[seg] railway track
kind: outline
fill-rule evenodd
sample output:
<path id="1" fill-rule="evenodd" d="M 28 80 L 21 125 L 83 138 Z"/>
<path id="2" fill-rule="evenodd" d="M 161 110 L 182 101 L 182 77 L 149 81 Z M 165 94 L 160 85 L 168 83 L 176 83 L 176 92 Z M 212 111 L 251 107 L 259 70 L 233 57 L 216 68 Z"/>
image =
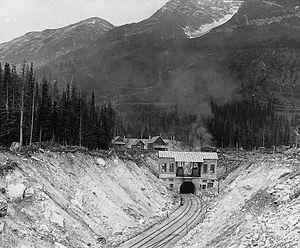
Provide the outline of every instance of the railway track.
<path id="1" fill-rule="evenodd" d="M 183 237 L 187 234 L 188 230 L 189 230 L 199 223 L 202 211 L 203 205 L 199 197 L 192 195 L 182 195 L 184 201 L 184 205 L 178 209 L 173 213 L 164 221 L 156 225 L 137 236 L 117 246 L 119 248 L 164 248 L 171 247 Z"/>

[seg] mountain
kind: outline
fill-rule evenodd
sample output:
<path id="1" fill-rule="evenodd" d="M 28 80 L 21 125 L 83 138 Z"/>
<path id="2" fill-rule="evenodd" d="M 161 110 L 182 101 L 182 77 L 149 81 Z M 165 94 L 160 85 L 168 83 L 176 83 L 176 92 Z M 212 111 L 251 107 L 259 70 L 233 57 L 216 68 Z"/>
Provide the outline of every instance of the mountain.
<path id="1" fill-rule="evenodd" d="M 173 40 L 185 38 L 187 37 L 192 38 L 200 36 L 210 31 L 214 27 L 222 24 L 231 18 L 238 9 L 242 1 L 232 0 L 233 1 L 217 0 L 169 0 L 162 8 L 155 12 L 152 16 L 145 20 L 140 22 L 122 26 L 116 29 L 112 33 L 113 39 L 131 36 L 137 36 L 148 33 L 152 35 L 154 40 Z"/>
<path id="2" fill-rule="evenodd" d="M 52 79 L 56 79 L 60 82 L 76 83 L 87 90 L 96 92 L 98 100 L 113 102 L 119 113 L 123 114 L 132 125 L 132 130 L 139 125 L 133 122 L 144 118 L 146 110 L 150 117 L 156 114 L 152 107 L 165 111 L 176 110 L 197 114 L 202 123 L 195 125 L 192 131 L 196 134 L 207 133 L 202 124 L 206 124 L 209 131 L 215 139 L 218 146 L 232 146 L 237 142 L 245 147 L 264 146 L 271 146 L 275 144 L 290 144 L 292 131 L 300 115 L 300 4 L 298 0 L 247 0 L 241 3 L 239 10 L 226 22 L 205 33 L 205 29 L 201 29 L 219 20 L 211 10 L 212 17 L 210 21 L 201 14 L 197 15 L 205 2 L 192 0 L 182 1 L 171 0 L 147 20 L 114 28 L 79 47 L 38 67 L 37 73 L 40 77 L 50 72 Z M 187 30 L 200 30 L 192 40 L 191 35 L 187 35 Z M 141 115 L 137 117 L 130 115 L 139 111 Z M 215 9 L 212 4 L 205 11 Z M 206 0 L 207 4 L 218 3 Z"/>
<path id="3" fill-rule="evenodd" d="M 277 0 L 270 1 L 248 0 L 243 4 L 239 10 L 230 21 L 216 28 L 204 37 L 199 38 L 190 42 L 188 48 L 203 54 L 207 49 L 211 52 L 215 51 L 219 51 L 218 60 L 233 78 L 235 87 L 239 87 L 244 96 L 258 95 L 262 98 L 274 98 L 282 102 L 295 102 L 297 97 L 300 97 L 300 66 L 299 62 L 300 54 L 300 5 L 299 1 L 293 0 L 289 1 Z"/>
<path id="4" fill-rule="evenodd" d="M 169 67 L 172 67 L 180 61 L 177 47 L 182 43 L 186 42 L 188 38 L 192 37 L 192 31 L 199 32 L 193 36 L 200 36 L 207 31 L 217 23 L 222 23 L 225 19 L 234 14 L 241 2 L 237 1 L 211 0 L 212 1 L 203 0 L 199 1 L 191 0 L 170 0 L 168 3 L 147 19 L 138 23 L 129 24 L 114 28 L 97 39 L 94 43 L 84 47 L 57 59 L 40 68 L 40 74 L 44 74 L 51 70 L 53 75 L 59 78 L 73 78 L 75 74 L 78 82 L 84 82 L 84 87 L 97 92 L 104 97 L 117 97 L 118 100 L 135 101 L 151 102 L 159 100 L 160 90 L 161 84 L 166 84 L 165 79 L 168 73 Z"/>
<path id="5" fill-rule="evenodd" d="M 212 99 L 224 103 L 233 99 L 243 99 L 258 93 L 263 99 L 275 95 L 282 101 L 297 97 L 291 87 L 299 87 L 299 13 L 300 12 L 298 0 L 248 0 L 244 1 L 198 0 L 171 0 L 149 18 L 141 22 L 116 27 L 104 33 L 97 34 L 83 43 L 56 56 L 54 52 L 46 56 L 38 49 L 33 51 L 33 57 L 29 53 L 25 56 L 26 45 L 22 47 L 24 54 L 17 54 L 15 58 L 20 60 L 24 57 L 29 61 L 35 58 L 38 63 L 38 75 L 43 76 L 51 72 L 52 78 L 56 78 L 61 82 L 75 78 L 76 82 L 87 89 L 96 91 L 97 95 L 121 103 L 136 104 L 153 103 L 168 106 L 172 104 L 178 104 L 200 113 L 210 111 L 209 105 Z M 208 32 L 216 23 L 221 24 Z M 9 44 L 5 44 L 0 47 L 4 50 Z M 44 49 L 50 52 L 49 45 Z M 231 16 L 231 20 L 222 23 Z M 70 36 L 64 31 L 64 37 Z M 239 9 L 235 14 L 235 10 L 241 5 Z M 92 26 L 88 20 L 88 27 Z M 20 41 L 26 39 L 21 36 Z"/>
<path id="6" fill-rule="evenodd" d="M 299 31 L 300 3 L 295 0 L 288 1 L 278 0 L 269 1 L 253 0 L 247 0 L 233 17 L 233 18 L 226 23 L 214 29 L 203 41 L 211 42 L 213 40 L 215 46 L 223 45 L 226 41 L 227 38 L 229 43 L 234 46 L 241 44 L 255 42 L 260 42 L 264 40 L 272 40 L 272 42 L 278 41 L 279 37 L 287 39 L 299 37 Z"/>
<path id="7" fill-rule="evenodd" d="M 110 23 L 102 19 L 94 17 L 81 21 L 81 22 L 57 29 L 48 29 L 41 32 L 30 32 L 9 42 L 4 43 L 0 45 L 0 60 L 10 62 L 20 63 L 24 58 L 28 61 L 34 62 L 35 66 L 38 67 L 42 66 L 59 57 L 81 48 L 92 42 L 97 38 L 113 28 L 115 27 Z"/>

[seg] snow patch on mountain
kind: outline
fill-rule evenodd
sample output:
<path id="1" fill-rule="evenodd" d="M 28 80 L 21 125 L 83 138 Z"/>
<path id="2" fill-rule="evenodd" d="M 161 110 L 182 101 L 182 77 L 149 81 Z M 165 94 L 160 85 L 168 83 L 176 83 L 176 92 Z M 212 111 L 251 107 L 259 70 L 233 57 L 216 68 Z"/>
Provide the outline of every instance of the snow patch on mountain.
<path id="1" fill-rule="evenodd" d="M 94 24 L 92 25 L 96 24 L 96 20 L 95 19 L 91 21 L 87 21 L 86 24 Z"/>
<path id="2" fill-rule="evenodd" d="M 238 10 L 238 7 L 231 9 L 231 13 L 227 14 L 220 19 L 216 20 L 215 18 L 213 22 L 201 25 L 199 28 L 195 28 L 190 26 L 183 27 L 183 29 L 188 38 L 191 39 L 200 37 L 206 34 L 212 30 L 212 29 L 221 25 L 225 23 L 231 19 Z"/>

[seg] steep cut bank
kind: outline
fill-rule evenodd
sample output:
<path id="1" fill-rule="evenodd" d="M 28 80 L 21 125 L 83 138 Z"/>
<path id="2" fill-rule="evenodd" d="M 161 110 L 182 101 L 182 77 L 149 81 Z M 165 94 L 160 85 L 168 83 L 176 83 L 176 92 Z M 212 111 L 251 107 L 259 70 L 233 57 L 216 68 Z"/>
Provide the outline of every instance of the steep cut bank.
<path id="1" fill-rule="evenodd" d="M 181 241 L 177 244 L 176 248 L 182 247 L 191 248 L 228 248 L 265 247 L 299 247 L 300 239 L 300 218 L 299 214 L 300 208 L 300 176 L 299 149 L 296 153 L 278 154 L 273 155 L 248 152 L 244 152 L 229 154 L 227 153 L 220 162 L 224 165 L 223 169 L 228 168 L 228 172 L 221 172 L 222 176 L 226 176 L 226 180 L 221 180 L 221 192 L 219 196 L 213 200 L 204 220 Z"/>
<path id="2" fill-rule="evenodd" d="M 98 156 L 93 156 L 78 152 L 74 153 L 42 151 L 28 156 L 18 155 L 7 152 L 0 152 L 0 246 L 8 248 L 29 247 L 110 247 L 162 218 L 166 213 L 166 206 L 172 205 L 172 197 L 161 183 L 150 171 L 147 166 L 155 166 L 157 162 L 149 157 L 138 165 L 132 161 L 123 161 L 115 155 L 104 159 Z"/>

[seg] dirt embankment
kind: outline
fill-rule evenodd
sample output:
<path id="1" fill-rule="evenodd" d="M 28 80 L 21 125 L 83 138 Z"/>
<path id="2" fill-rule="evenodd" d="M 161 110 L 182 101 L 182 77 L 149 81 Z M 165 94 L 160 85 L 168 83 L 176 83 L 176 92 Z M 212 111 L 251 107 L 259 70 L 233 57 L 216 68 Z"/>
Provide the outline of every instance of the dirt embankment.
<path id="1" fill-rule="evenodd" d="M 231 153 L 226 153 L 221 156 L 221 174 L 225 175 L 227 179 L 221 180 L 221 194 L 213 200 L 204 220 L 181 241 L 177 244 L 176 248 L 183 247 L 204 248 L 229 248 L 272 247 L 299 247 L 300 241 L 300 166 L 299 157 L 292 154 L 277 154 L 273 155 L 247 152 Z M 227 173 L 224 171 L 227 165 Z"/>
<path id="2" fill-rule="evenodd" d="M 161 218 L 166 214 L 167 206 L 172 206 L 173 199 L 167 190 L 148 168 L 156 165 L 156 161 L 150 158 L 144 160 L 147 165 L 141 163 L 137 164 L 132 161 L 124 161 L 115 156 L 106 159 L 78 152 L 73 153 L 44 151 L 35 153 L 29 156 L 17 155 L 7 152 L 0 152 L 0 247 L 10 248 L 49 247 L 79 247 L 110 247 Z"/>

